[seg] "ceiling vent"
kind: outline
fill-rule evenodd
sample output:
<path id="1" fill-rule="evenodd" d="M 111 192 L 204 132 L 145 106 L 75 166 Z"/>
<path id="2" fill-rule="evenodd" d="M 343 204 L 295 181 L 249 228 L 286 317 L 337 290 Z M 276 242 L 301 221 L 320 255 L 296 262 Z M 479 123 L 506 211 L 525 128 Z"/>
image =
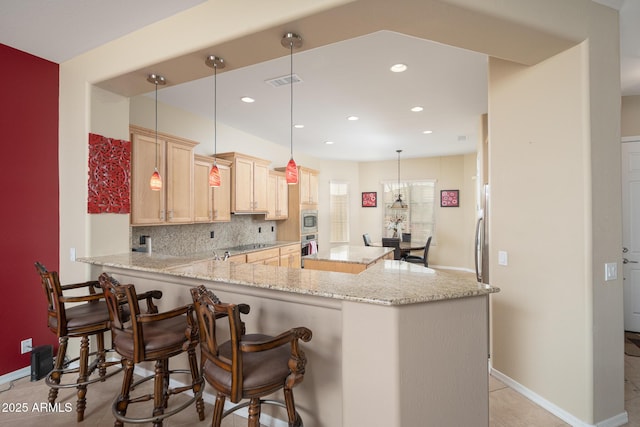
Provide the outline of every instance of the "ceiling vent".
<path id="1" fill-rule="evenodd" d="M 286 86 L 292 83 L 298 83 L 303 82 L 297 74 L 289 75 L 290 74 L 283 76 L 264 81 L 266 83 L 274 87 L 279 87 Z"/>

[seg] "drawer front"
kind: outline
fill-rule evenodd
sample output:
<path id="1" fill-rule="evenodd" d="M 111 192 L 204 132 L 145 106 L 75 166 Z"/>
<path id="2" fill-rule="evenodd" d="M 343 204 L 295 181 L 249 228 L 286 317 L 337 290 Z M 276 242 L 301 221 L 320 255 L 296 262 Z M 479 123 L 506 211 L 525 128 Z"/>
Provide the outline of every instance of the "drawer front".
<path id="1" fill-rule="evenodd" d="M 261 251 L 253 252 L 246 254 L 247 258 L 247 263 L 257 262 L 260 261 L 271 258 L 279 257 L 280 253 L 279 248 L 274 248 Z"/>
<path id="2" fill-rule="evenodd" d="M 301 247 L 298 243 L 294 245 L 280 247 L 280 255 L 287 255 L 292 254 L 301 253 Z"/>
<path id="3" fill-rule="evenodd" d="M 240 254 L 238 255 L 234 255 L 229 257 L 228 260 L 229 262 L 240 263 L 245 263 L 247 262 L 247 258 L 246 254 Z"/>

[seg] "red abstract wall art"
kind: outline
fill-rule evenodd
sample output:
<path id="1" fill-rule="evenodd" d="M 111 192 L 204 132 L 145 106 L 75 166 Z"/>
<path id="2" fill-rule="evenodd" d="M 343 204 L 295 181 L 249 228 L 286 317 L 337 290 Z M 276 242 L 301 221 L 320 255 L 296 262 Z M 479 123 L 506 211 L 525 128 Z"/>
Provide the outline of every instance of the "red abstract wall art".
<path id="1" fill-rule="evenodd" d="M 89 166 L 88 189 L 88 213 L 130 213 L 130 177 L 131 145 L 130 141 L 113 139 L 94 134 L 89 134 Z"/>

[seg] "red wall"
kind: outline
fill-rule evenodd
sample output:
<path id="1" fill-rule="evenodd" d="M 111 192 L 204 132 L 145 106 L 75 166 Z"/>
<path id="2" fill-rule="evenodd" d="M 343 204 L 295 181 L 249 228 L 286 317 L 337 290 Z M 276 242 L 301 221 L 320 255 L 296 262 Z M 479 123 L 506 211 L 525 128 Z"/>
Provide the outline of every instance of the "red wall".
<path id="1" fill-rule="evenodd" d="M 33 345 L 54 344 L 58 341 L 46 325 L 46 301 L 33 263 L 38 259 L 51 270 L 58 270 L 59 260 L 59 197 L 58 174 L 58 109 L 59 65 L 0 44 L 0 137 L 1 141 L 0 190 L 1 209 L 0 214 L 0 258 L 2 266 L 0 285 L 0 376 L 30 365 L 30 353 L 20 355 L 20 340 L 33 338 Z"/>

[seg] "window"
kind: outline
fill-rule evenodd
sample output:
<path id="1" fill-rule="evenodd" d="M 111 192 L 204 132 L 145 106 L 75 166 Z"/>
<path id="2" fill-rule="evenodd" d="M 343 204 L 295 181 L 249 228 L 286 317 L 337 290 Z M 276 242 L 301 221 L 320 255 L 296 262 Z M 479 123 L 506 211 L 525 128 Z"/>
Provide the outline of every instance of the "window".
<path id="1" fill-rule="evenodd" d="M 436 199 L 435 180 L 421 180 L 417 181 L 401 181 L 398 187 L 398 182 L 383 183 L 384 223 L 383 236 L 392 237 L 396 231 L 398 236 L 402 233 L 411 233 L 412 240 L 423 242 L 435 234 L 435 205 Z M 396 198 L 400 193 L 403 201 L 409 206 L 407 210 L 391 210 L 390 206 Z"/>
<path id="2" fill-rule="evenodd" d="M 349 184 L 345 182 L 335 181 L 330 181 L 330 218 L 331 222 L 330 227 L 330 239 L 331 243 L 345 242 L 349 242 Z"/>

